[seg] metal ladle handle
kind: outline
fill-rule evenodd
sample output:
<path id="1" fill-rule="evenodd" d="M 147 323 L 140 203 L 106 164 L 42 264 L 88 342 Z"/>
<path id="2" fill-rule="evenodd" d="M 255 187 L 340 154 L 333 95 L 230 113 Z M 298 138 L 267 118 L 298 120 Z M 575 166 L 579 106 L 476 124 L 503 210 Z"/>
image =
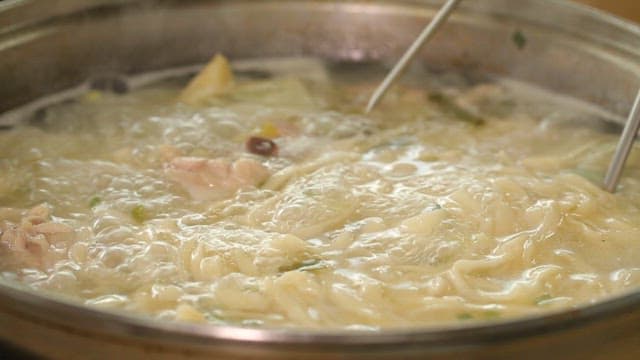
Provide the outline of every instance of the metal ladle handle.
<path id="1" fill-rule="evenodd" d="M 640 125 L 640 89 L 634 102 L 631 112 L 630 112 L 621 136 L 605 177 L 603 186 L 606 191 L 615 192 L 626 161 L 630 152 Z"/>

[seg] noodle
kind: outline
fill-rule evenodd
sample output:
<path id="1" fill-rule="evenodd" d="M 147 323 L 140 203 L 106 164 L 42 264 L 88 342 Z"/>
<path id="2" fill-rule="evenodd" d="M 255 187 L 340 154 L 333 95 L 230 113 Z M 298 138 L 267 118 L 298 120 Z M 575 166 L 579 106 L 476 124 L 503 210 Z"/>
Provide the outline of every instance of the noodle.
<path id="1" fill-rule="evenodd" d="M 372 87 L 366 80 L 346 82 L 314 61 L 315 70 L 296 77 L 284 75 L 266 79 L 233 78 L 227 63 L 221 58 L 207 70 L 208 80 L 194 80 L 182 94 L 172 81 L 122 95 L 101 92 L 47 109 L 43 122 L 23 124 L 0 134 L 0 273 L 3 279 L 45 292 L 59 293 L 91 307 L 136 312 L 167 321 L 203 322 L 258 327 L 314 327 L 370 330 L 502 319 L 580 306 L 640 287 L 640 181 L 640 157 L 632 155 L 619 194 L 609 194 L 597 187 L 617 137 L 586 126 L 567 126 L 563 120 L 594 115 L 547 98 L 527 98 L 527 88 L 498 82 L 453 87 L 421 88 L 408 85 L 397 87 L 370 117 L 355 113 Z M 216 89 L 200 89 L 213 81 Z"/>

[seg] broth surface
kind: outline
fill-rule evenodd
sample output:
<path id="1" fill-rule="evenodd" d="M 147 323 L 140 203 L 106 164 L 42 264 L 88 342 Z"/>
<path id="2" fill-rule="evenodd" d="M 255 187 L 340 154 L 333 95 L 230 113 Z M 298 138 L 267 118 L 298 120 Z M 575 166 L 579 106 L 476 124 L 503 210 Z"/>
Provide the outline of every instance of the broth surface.
<path id="1" fill-rule="evenodd" d="M 360 112 L 382 73 L 375 70 L 356 72 L 310 60 L 289 60 L 262 67 L 240 66 L 233 84 L 193 106 L 177 100 L 185 83 L 177 78 L 120 95 L 93 90 L 70 102 L 53 106 L 9 130 L 0 130 L 0 270 L 3 278 L 35 289 L 62 294 L 92 307 L 127 310 L 163 319 L 249 326 L 372 329 L 422 326 L 501 319 L 578 306 L 639 288 L 640 282 L 640 157 L 633 151 L 618 193 L 611 195 L 598 187 L 619 136 L 594 113 L 513 83 L 494 81 L 474 82 L 457 75 L 419 76 L 394 89 L 370 116 Z"/>

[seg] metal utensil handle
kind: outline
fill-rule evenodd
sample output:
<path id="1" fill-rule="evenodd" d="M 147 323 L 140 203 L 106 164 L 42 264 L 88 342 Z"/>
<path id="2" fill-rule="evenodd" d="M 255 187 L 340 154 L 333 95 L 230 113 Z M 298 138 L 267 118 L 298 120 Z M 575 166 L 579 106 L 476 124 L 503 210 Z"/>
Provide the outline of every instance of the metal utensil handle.
<path id="1" fill-rule="evenodd" d="M 630 152 L 640 125 L 640 90 L 639 90 L 619 141 L 616 149 L 609 166 L 608 170 L 604 179 L 604 190 L 611 192 L 615 192 L 624 166 Z"/>
<path id="2" fill-rule="evenodd" d="M 367 105 L 365 112 L 369 113 L 381 99 L 391 85 L 395 82 L 398 77 L 420 49 L 435 33 L 445 21 L 461 0 L 448 0 L 437 13 L 428 25 L 426 26 L 418 37 L 407 50 L 393 68 L 387 75 L 383 81 L 373 93 Z"/>

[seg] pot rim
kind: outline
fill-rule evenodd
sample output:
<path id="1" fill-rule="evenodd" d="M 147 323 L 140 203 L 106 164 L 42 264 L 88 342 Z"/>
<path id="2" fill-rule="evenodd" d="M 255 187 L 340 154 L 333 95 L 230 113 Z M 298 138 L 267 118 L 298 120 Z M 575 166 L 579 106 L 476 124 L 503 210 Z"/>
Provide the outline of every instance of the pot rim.
<path id="1" fill-rule="evenodd" d="M 74 302 L 57 295 L 46 295 L 0 279 L 0 304 L 24 317 L 38 320 L 53 326 L 70 323 L 92 333 L 102 334 L 125 335 L 144 340 L 207 346 L 219 341 L 278 346 L 283 345 L 306 345 L 311 346 L 334 345 L 352 348 L 378 346 L 404 346 L 418 343 L 422 346 L 455 347 L 504 342 L 514 339 L 563 331 L 594 323 L 604 318 L 619 317 L 632 313 L 640 313 L 640 289 L 621 295 L 571 309 L 497 321 L 399 329 L 381 329 L 377 331 L 289 328 L 249 328 L 229 325 L 193 324 L 174 322 L 164 322 L 128 313 L 91 308 Z M 629 39 L 640 40 L 640 26 L 587 6 L 560 0 L 524 0 L 526 4 L 545 3 L 579 15 L 585 19 L 597 21 L 603 26 L 609 26 L 617 31 L 624 31 Z M 405 6 L 439 2 L 416 0 L 399 0 L 392 5 Z M 619 49 L 640 55 L 640 49 L 622 44 Z M 0 8 L 0 20 L 11 14 L 11 8 L 4 9 Z M 605 44 L 606 36 L 600 37 L 596 34 L 592 39 Z M 464 8 L 476 11 L 477 7 L 463 3 Z M 563 32 L 570 29 L 561 24 L 555 27 Z M 497 0 L 497 2 L 507 4 L 509 0 Z M 130 3 L 122 0 L 119 4 Z M 79 11 L 87 9 L 83 5 Z M 325 3 L 337 1 L 321 1 Z"/>
<path id="2" fill-rule="evenodd" d="M 472 324 L 452 324 L 426 327 L 382 329 L 375 331 L 332 329 L 284 328 L 250 328 L 231 325 L 200 324 L 162 321 L 140 315 L 120 311 L 97 309 L 79 304 L 56 294 L 43 295 L 31 289 L 15 287 L 2 280 L 0 284 L 0 302 L 5 302 L 18 314 L 30 318 L 36 316 L 57 323 L 71 323 L 90 332 L 122 335 L 157 340 L 159 335 L 168 335 L 161 338 L 163 342 L 186 343 L 210 345 L 212 340 L 278 345 L 312 345 L 365 346 L 408 345 L 418 343 L 424 346 L 470 346 L 491 343 L 507 342 L 514 339 L 541 334 L 547 335 L 595 323 L 606 318 L 621 317 L 640 310 L 640 290 L 574 308 L 523 317 L 491 321 L 482 321 Z M 48 310 L 45 314 L 37 310 Z M 104 326 L 95 327 L 96 323 Z"/>

